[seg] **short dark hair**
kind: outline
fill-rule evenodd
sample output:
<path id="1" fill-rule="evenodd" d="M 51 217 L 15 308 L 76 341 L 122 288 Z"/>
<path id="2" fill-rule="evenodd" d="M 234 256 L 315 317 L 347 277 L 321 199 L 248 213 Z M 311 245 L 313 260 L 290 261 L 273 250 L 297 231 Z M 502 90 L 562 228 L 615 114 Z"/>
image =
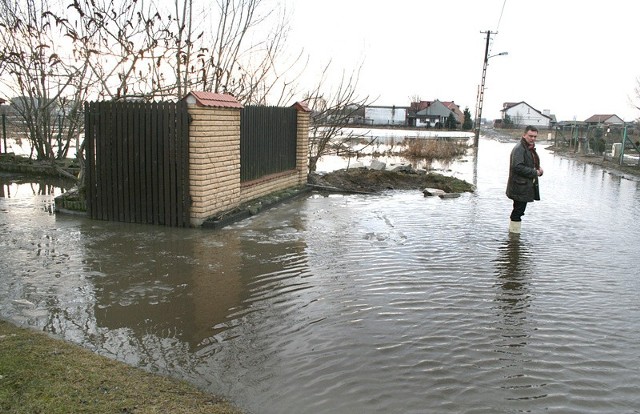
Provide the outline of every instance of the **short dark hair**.
<path id="1" fill-rule="evenodd" d="M 535 126 L 529 125 L 527 126 L 526 127 L 524 133 L 525 134 L 530 131 L 538 132 L 538 130 Z"/>

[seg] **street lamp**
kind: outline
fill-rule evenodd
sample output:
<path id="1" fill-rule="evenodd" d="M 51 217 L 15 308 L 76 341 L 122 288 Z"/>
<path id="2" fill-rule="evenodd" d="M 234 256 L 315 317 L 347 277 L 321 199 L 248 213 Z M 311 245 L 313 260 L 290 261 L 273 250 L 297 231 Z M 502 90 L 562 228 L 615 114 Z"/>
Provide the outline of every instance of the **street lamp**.
<path id="1" fill-rule="evenodd" d="M 490 36 L 491 32 L 489 31 L 487 34 L 487 39 L 485 53 L 485 57 L 483 63 L 483 67 L 481 84 L 479 88 L 477 101 L 476 114 L 475 127 L 474 146 L 477 147 L 479 142 L 480 128 L 483 105 L 486 74 L 489 59 L 496 56 L 500 56 L 507 55 L 509 52 L 502 52 L 490 56 L 488 55 L 489 43 Z"/>

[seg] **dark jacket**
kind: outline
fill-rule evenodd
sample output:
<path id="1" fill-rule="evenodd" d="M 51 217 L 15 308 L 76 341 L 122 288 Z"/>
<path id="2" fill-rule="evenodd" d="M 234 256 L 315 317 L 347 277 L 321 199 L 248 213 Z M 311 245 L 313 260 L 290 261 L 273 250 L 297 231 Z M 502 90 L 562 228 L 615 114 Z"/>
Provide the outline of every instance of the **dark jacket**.
<path id="1" fill-rule="evenodd" d="M 523 138 L 513 149 L 511 153 L 509 175 L 506 193 L 507 197 L 515 201 L 528 202 L 536 200 L 540 200 L 537 171 L 535 167 L 534 156 L 529 149 L 525 140 Z"/>

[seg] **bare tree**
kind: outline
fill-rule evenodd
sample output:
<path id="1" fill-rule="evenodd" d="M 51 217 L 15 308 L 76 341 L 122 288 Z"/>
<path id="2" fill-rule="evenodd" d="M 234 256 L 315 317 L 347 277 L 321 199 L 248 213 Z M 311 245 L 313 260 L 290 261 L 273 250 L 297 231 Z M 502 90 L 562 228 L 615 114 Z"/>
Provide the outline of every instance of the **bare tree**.
<path id="1" fill-rule="evenodd" d="M 51 160 L 65 158 L 72 138 L 76 136 L 80 127 L 81 107 L 86 91 L 85 82 L 89 79 L 86 75 L 86 60 L 70 59 L 67 52 L 68 42 L 64 41 L 65 32 L 60 22 L 48 12 L 50 6 L 46 0 L 30 0 L 11 2 L 7 0 L 1 0 L 0 5 L 0 81 L 6 89 L 12 92 L 12 108 L 17 114 L 30 142 L 32 153 L 40 160 Z"/>
<path id="2" fill-rule="evenodd" d="M 410 109 L 412 112 L 416 113 L 419 109 L 420 102 L 422 102 L 422 98 L 419 94 L 415 94 L 410 96 L 409 95 Z"/>
<path id="3" fill-rule="evenodd" d="M 267 9 L 264 0 L 219 0 L 216 12 L 211 19 L 216 30 L 211 33 L 201 33 L 197 36 L 198 44 L 188 41 L 180 48 L 188 53 L 181 53 L 187 63 L 182 69 L 176 67 L 176 77 L 182 75 L 186 92 L 192 88 L 219 93 L 229 93 L 244 104 L 279 105 L 292 99 L 296 91 L 294 86 L 304 65 L 300 66 L 302 51 L 293 59 L 289 59 L 285 56 L 287 39 L 289 32 L 287 9 Z M 187 31 L 186 39 L 191 39 L 189 26 L 191 22 L 179 26 L 178 31 Z M 266 26 L 270 26 L 269 31 L 262 30 Z M 196 57 L 191 53 L 195 49 Z M 177 46 L 183 42 L 177 41 Z"/>
<path id="4" fill-rule="evenodd" d="M 192 0 L 175 0 L 169 9 L 152 1 L 74 0 L 67 6 L 42 0 L 0 0 L 0 66 L 1 82 L 11 93 L 7 97 L 13 101 L 38 159 L 65 158 L 74 137 L 81 157 L 83 144 L 77 140 L 82 131 L 83 103 L 88 99 L 179 99 L 192 89 L 234 94 L 242 103 L 261 104 L 281 104 L 295 97 L 295 81 L 301 70 L 297 65 L 301 55 L 292 60 L 284 57 L 288 31 L 286 12 L 264 7 L 269 4 L 262 0 L 219 0 L 213 10 L 208 3 Z"/>
<path id="5" fill-rule="evenodd" d="M 363 137 L 361 135 L 345 129 L 349 124 L 353 123 L 358 113 L 362 113 L 365 106 L 370 105 L 372 102 L 368 96 L 360 97 L 357 92 L 357 86 L 362 65 L 348 75 L 344 72 L 332 91 L 327 85 L 327 80 L 331 64 L 331 62 L 324 67 L 321 76 L 315 88 L 307 94 L 305 100 L 312 111 L 312 116 L 309 134 L 309 172 L 315 172 L 320 157 L 329 153 L 336 148 L 340 147 L 354 139 Z"/>
<path id="6" fill-rule="evenodd" d="M 172 39 L 169 22 L 165 22 L 152 4 L 148 5 L 143 2 L 115 2 L 107 0 L 74 0 L 68 8 L 49 12 L 66 28 L 66 36 L 72 40 L 76 57 L 87 61 L 92 75 L 97 81 L 91 93 L 94 98 L 121 99 L 148 99 L 152 92 L 160 98 L 165 94 L 164 75 L 158 68 L 166 58 L 166 54 Z"/>
<path id="7" fill-rule="evenodd" d="M 41 145 L 36 148 L 39 157 L 49 157 L 53 150 L 54 120 L 66 120 L 69 124 L 64 130 L 78 135 L 82 126 L 81 104 L 88 99 L 179 99 L 192 89 L 232 94 L 244 104 L 289 104 L 298 94 L 298 78 L 306 66 L 301 53 L 288 56 L 286 47 L 289 30 L 286 10 L 272 9 L 266 0 L 218 0 L 214 9 L 207 3 L 196 0 L 174 0 L 169 7 L 153 0 L 74 0 L 67 6 L 45 3 L 49 0 L 24 0 L 28 6 L 26 13 L 18 8 L 23 0 L 1 0 L 3 9 L 2 24 L 3 50 L 0 61 L 0 72 L 18 87 L 23 105 L 36 114 L 29 135 Z M 370 100 L 357 95 L 356 89 L 360 68 L 350 74 L 343 73 L 340 81 L 331 90 L 327 81 L 330 62 L 324 69 L 316 86 L 305 95 L 313 111 L 311 134 L 310 169 L 314 171 L 318 158 L 335 146 L 349 139 L 341 131 Z M 31 115 L 26 109 L 22 116 L 28 119 Z M 18 36 L 8 35 L 17 30 Z"/>
<path id="8" fill-rule="evenodd" d="M 280 71 L 278 65 L 282 59 L 289 29 L 285 9 L 279 15 L 277 10 L 266 9 L 264 0 L 220 0 L 216 2 L 217 8 L 212 9 L 208 3 L 191 0 L 175 0 L 170 8 L 154 3 L 99 0 L 75 0 L 71 7 L 75 14 L 74 20 L 61 19 L 83 55 L 90 56 L 91 71 L 100 81 L 98 96 L 113 99 L 180 99 L 192 89 L 232 94 L 242 103 L 265 103 L 274 97 L 277 102 L 292 96 L 292 79 L 285 78 L 294 63 Z"/>
<path id="9" fill-rule="evenodd" d="M 636 80 L 636 86 L 634 89 L 635 95 L 638 100 L 636 103 L 631 102 L 633 103 L 632 104 L 636 109 L 640 110 L 640 78 L 639 78 L 637 79 Z M 636 119 L 638 120 L 636 121 L 640 121 L 640 117 Z"/>
<path id="10" fill-rule="evenodd" d="M 410 126 L 416 126 L 417 118 L 417 114 L 420 110 L 420 103 L 423 101 L 419 94 L 415 94 L 410 96 L 409 95 L 409 100 L 410 104 L 409 109 L 409 113 L 410 119 L 409 117 Z"/>

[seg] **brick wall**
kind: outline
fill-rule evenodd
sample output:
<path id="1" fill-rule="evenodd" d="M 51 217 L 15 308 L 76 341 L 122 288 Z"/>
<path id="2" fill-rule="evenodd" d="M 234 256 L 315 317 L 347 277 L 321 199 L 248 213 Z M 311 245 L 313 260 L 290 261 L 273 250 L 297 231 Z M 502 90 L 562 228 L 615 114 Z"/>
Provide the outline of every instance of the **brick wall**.
<path id="1" fill-rule="evenodd" d="M 200 226 L 207 218 L 239 205 L 240 189 L 240 110 L 231 108 L 217 108 L 189 106 L 189 112 L 192 117 L 189 132 L 189 167 L 191 204 L 191 225 Z"/>
<path id="2" fill-rule="evenodd" d="M 308 133 L 310 113 L 304 105 L 296 104 L 298 111 L 296 170 L 275 174 L 241 184 L 240 177 L 240 106 L 237 102 L 229 104 L 229 96 L 224 96 L 208 107 L 197 100 L 201 95 L 194 93 L 193 97 L 188 96 L 189 112 L 192 118 L 189 131 L 190 193 L 192 201 L 190 222 L 192 226 L 200 226 L 206 219 L 231 210 L 246 202 L 289 188 L 304 186 L 307 182 L 308 164 Z M 217 99 L 220 95 L 210 94 L 203 97 Z"/>

